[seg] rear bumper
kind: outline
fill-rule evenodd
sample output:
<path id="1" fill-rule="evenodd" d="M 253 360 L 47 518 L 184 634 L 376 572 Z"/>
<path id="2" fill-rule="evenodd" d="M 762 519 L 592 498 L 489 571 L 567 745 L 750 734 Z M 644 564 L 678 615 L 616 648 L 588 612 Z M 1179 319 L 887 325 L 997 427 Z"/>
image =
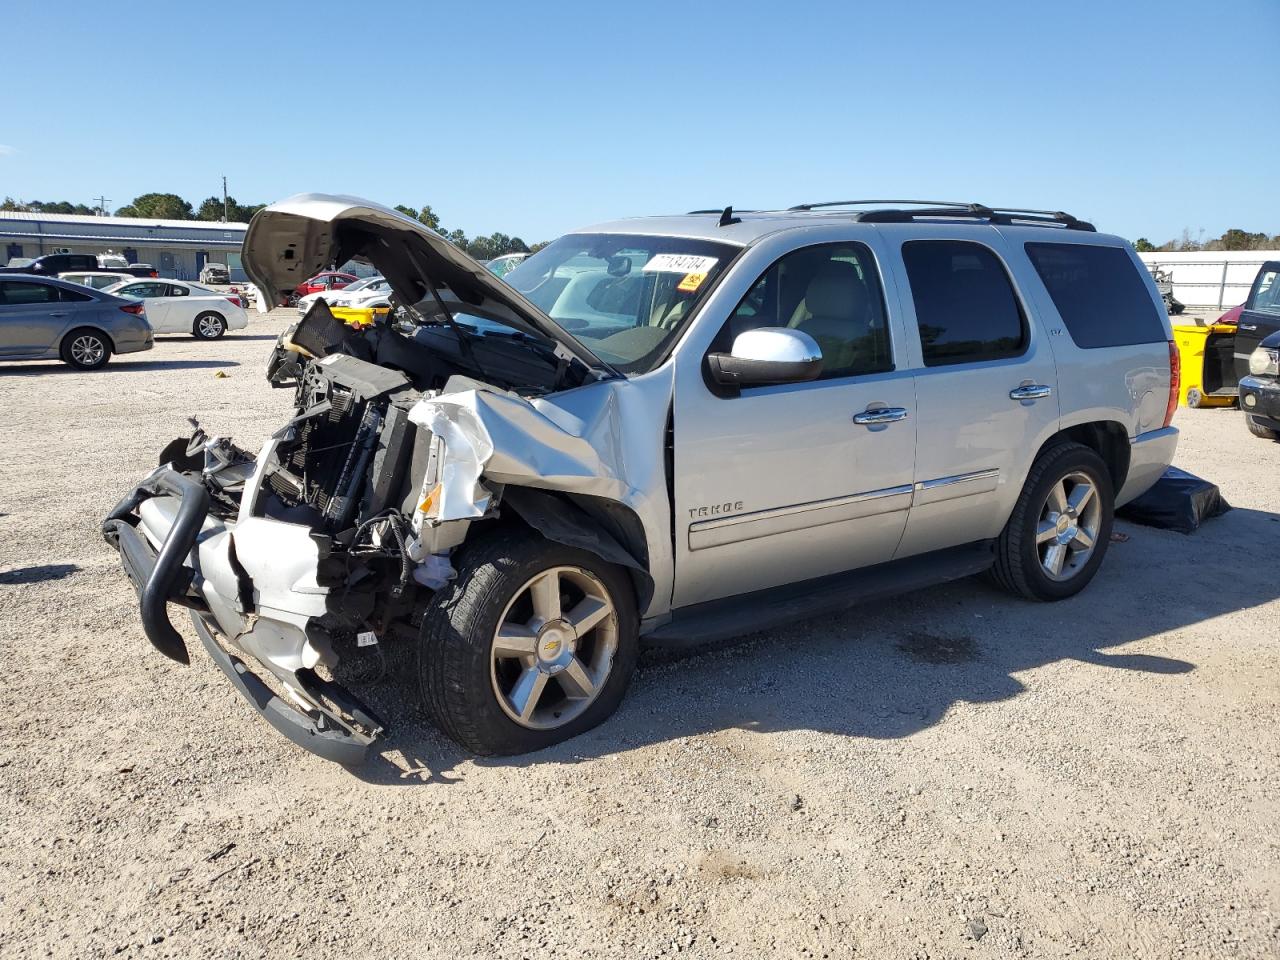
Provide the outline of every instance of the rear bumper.
<path id="1" fill-rule="evenodd" d="M 288 696 L 277 695 L 241 658 L 229 652 L 218 640 L 218 618 L 228 619 L 228 605 L 242 600 L 234 589 L 218 591 L 219 573 L 211 568 L 231 533 L 215 520 L 209 521 L 210 496 L 201 482 L 166 465 L 155 470 L 118 503 L 101 525 L 105 540 L 118 550 L 124 570 L 138 594 L 143 633 L 158 651 L 185 665 L 191 661 L 185 643 L 169 619 L 170 603 L 189 608 L 198 635 L 209 654 L 232 683 L 264 719 L 293 742 L 322 758 L 346 765 L 360 764 L 371 745 L 385 732 L 385 725 L 351 693 L 302 665 L 289 670 L 271 669 Z M 142 526 L 143 503 L 154 497 L 173 516 L 158 550 Z M 270 611 L 258 605 L 243 617 L 245 632 L 232 642 L 251 648 L 254 624 L 271 624 Z M 207 550 L 210 580 L 204 577 L 201 557 Z M 254 597 L 254 606 L 261 591 L 249 589 Z"/>
<path id="2" fill-rule="evenodd" d="M 1239 380 L 1240 407 L 1245 413 L 1262 422 L 1262 425 L 1275 429 L 1280 429 L 1280 381 L 1254 376 L 1247 376 Z"/>
<path id="3" fill-rule="evenodd" d="M 1148 490 L 1162 475 L 1172 462 L 1178 442 L 1178 431 L 1174 426 L 1140 434 L 1131 439 L 1128 473 L 1124 483 L 1116 495 L 1115 507 L 1122 506 Z"/>

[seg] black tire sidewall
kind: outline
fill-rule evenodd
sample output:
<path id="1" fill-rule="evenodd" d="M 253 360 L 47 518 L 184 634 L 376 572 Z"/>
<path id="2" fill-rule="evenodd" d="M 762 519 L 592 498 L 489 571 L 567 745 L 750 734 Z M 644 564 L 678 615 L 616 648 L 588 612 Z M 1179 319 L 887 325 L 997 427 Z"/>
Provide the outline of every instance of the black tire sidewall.
<path id="1" fill-rule="evenodd" d="M 442 730 L 465 748 L 483 755 L 513 755 L 542 749 L 579 735 L 598 725 L 616 710 L 626 693 L 638 656 L 638 623 L 633 586 L 626 572 L 587 552 L 518 529 L 496 535 L 495 540 L 456 559 L 458 578 L 438 593 L 424 621 L 418 660 L 418 673 L 424 704 Z M 610 676 L 598 697 L 579 717 L 554 730 L 531 730 L 511 721 L 499 704 L 491 680 L 491 642 L 499 620 L 515 593 L 540 571 L 559 566 L 578 566 L 598 578 L 608 590 L 618 617 L 618 646 Z"/>
<path id="2" fill-rule="evenodd" d="M 1104 561 L 1114 522 L 1114 490 L 1110 474 L 1101 458 L 1092 450 L 1081 445 L 1073 444 L 1046 453 L 1045 470 L 1034 484 L 1024 490 L 1022 496 L 1026 498 L 1028 507 L 1023 513 L 1020 563 L 1029 586 L 1036 597 L 1046 600 L 1065 599 L 1083 590 L 1090 582 Z M 1036 541 L 1040 512 L 1052 486 L 1072 472 L 1082 472 L 1089 476 L 1102 502 L 1102 514 L 1094 550 L 1087 564 L 1070 580 L 1060 581 L 1051 579 L 1042 569 Z"/>
<path id="3" fill-rule="evenodd" d="M 60 350 L 61 358 L 64 362 L 76 369 L 86 371 L 99 369 L 106 365 L 112 353 L 112 345 L 105 335 L 95 330 L 86 328 L 72 331 L 64 337 Z M 103 357 L 98 363 L 86 365 L 75 360 L 72 354 L 71 346 L 75 339 L 86 335 L 93 336 L 103 345 Z"/>
<path id="4" fill-rule="evenodd" d="M 1266 426 L 1260 423 L 1251 414 L 1246 414 L 1246 425 L 1252 435 L 1265 440 L 1277 441 L 1280 440 L 1280 432 Z"/>
<path id="5" fill-rule="evenodd" d="M 225 318 L 214 311 L 206 311 L 197 315 L 193 322 L 192 332 L 196 338 L 204 340 L 214 340 L 219 339 L 227 332 L 227 324 Z M 203 319 L 211 316 L 217 318 L 220 325 L 220 332 L 215 336 L 207 336 L 200 332 L 200 324 Z"/>

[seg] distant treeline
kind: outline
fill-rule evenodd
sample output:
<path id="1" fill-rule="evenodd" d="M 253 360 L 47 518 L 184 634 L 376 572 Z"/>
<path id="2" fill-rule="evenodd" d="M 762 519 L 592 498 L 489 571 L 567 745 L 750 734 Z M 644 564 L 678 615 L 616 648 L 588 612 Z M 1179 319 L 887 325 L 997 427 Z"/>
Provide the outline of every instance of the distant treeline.
<path id="1" fill-rule="evenodd" d="M 1280 249 L 1280 234 L 1270 236 L 1264 232 L 1254 233 L 1235 228 L 1229 229 L 1217 238 L 1206 240 L 1201 236 L 1193 237 L 1189 228 L 1184 228 L 1181 237 L 1157 246 L 1144 237 L 1137 240 L 1134 245 L 1138 252 L 1213 251 L 1238 251 Z"/>
<path id="2" fill-rule="evenodd" d="M 264 204 L 242 205 L 229 196 L 225 204 L 221 197 L 211 196 L 195 207 L 178 195 L 170 193 L 146 193 L 135 198 L 132 202 L 113 211 L 113 216 L 154 219 L 222 221 L 225 213 L 227 222 L 247 222 Z M 460 229 L 446 231 L 429 205 L 416 208 L 397 204 L 396 210 L 428 226 L 477 259 L 491 259 L 504 254 L 532 252 L 545 246 L 545 242 L 529 246 L 520 238 L 496 232 L 488 236 L 469 237 Z M 0 211 L 17 211 L 61 214 L 104 215 L 109 211 L 81 203 L 16 200 L 6 196 L 0 204 Z"/>

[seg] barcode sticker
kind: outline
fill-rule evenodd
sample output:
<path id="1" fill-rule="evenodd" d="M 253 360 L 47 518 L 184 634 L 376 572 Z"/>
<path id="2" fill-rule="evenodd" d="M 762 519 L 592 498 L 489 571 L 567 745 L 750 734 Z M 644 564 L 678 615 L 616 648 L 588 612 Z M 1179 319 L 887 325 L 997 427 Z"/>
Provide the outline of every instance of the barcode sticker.
<path id="1" fill-rule="evenodd" d="M 686 254 L 656 254 L 642 268 L 642 272 L 665 272 L 687 274 L 705 274 L 710 272 L 718 262 L 718 258 L 705 256 Z"/>
<path id="2" fill-rule="evenodd" d="M 357 634 L 357 647 L 365 647 L 375 645 L 379 642 L 376 635 L 373 631 L 362 631 Z"/>

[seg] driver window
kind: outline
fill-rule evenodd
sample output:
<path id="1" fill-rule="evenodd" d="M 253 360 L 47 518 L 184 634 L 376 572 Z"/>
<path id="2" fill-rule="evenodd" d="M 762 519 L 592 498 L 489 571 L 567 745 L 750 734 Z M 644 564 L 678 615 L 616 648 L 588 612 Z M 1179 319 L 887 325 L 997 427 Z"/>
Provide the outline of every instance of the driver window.
<path id="1" fill-rule="evenodd" d="M 727 350 L 740 332 L 767 327 L 781 327 L 799 330 L 811 335 L 823 352 L 823 370 L 820 379 L 833 379 L 884 372 L 894 369 L 881 284 L 869 248 L 857 243 L 841 243 L 802 248 L 779 259 L 759 278 L 733 312 L 719 338 Z"/>

